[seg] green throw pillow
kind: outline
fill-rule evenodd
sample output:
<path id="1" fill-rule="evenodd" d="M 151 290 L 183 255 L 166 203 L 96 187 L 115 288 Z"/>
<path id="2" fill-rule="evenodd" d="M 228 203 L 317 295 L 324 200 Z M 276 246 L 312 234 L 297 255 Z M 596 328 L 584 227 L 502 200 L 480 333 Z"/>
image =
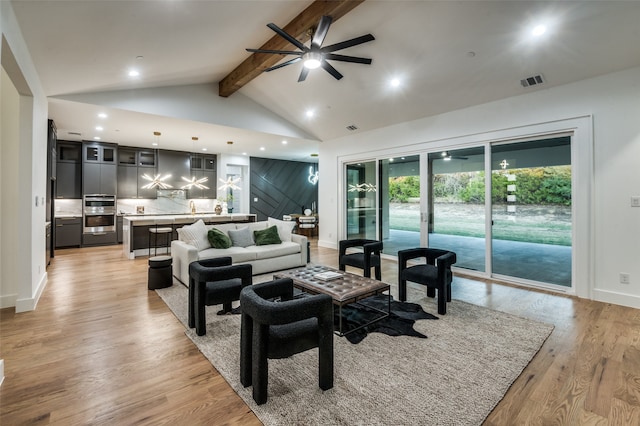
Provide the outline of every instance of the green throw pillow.
<path id="1" fill-rule="evenodd" d="M 207 236 L 210 243 L 213 248 L 223 249 L 230 248 L 232 244 L 231 239 L 223 232 L 215 228 L 211 228 L 208 232 Z"/>
<path id="2" fill-rule="evenodd" d="M 255 245 L 259 246 L 260 245 L 279 244 L 282 242 L 278 234 L 277 226 L 273 226 L 269 227 L 264 230 L 260 230 L 254 231 L 254 235 Z"/>

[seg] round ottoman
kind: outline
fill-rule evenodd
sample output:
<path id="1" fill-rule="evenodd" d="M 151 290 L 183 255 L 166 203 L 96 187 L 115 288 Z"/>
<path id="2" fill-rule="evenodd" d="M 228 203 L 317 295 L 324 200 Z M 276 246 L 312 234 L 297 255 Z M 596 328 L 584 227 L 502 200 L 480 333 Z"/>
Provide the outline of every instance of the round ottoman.
<path id="1" fill-rule="evenodd" d="M 149 258 L 148 281 L 148 289 L 153 290 L 172 286 L 172 256 L 157 256 Z"/>

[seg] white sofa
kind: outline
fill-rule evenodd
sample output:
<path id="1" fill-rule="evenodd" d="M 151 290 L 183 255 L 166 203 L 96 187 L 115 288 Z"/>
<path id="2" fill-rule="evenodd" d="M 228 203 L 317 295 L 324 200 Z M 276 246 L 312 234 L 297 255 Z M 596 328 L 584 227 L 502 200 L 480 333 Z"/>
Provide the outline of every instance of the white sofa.
<path id="1" fill-rule="evenodd" d="M 173 260 L 173 275 L 184 284 L 188 286 L 189 278 L 189 264 L 194 261 L 204 259 L 229 256 L 234 264 L 240 264 L 251 263 L 253 275 L 303 266 L 307 264 L 307 237 L 300 235 L 292 234 L 291 230 L 296 222 L 288 223 L 270 218 L 268 221 L 207 225 L 200 221 L 178 230 L 178 240 L 173 240 L 171 244 L 171 253 Z M 229 230 L 237 230 L 248 226 L 252 234 L 256 230 L 263 230 L 272 225 L 277 225 L 279 237 L 283 241 L 279 244 L 259 245 L 251 245 L 244 247 L 233 246 L 228 248 L 212 248 L 207 239 L 207 231 L 214 227 L 227 235 Z"/>

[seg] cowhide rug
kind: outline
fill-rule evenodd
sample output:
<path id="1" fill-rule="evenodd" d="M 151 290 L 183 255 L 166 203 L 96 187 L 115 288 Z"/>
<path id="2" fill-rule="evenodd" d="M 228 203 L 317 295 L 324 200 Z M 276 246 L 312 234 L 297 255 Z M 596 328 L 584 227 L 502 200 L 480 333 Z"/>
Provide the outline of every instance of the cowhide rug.
<path id="1" fill-rule="evenodd" d="M 406 335 L 421 338 L 428 337 L 412 328 L 416 320 L 423 319 L 437 319 L 439 318 L 424 311 L 420 304 L 396 301 L 392 299 L 390 307 L 390 315 L 385 318 L 350 333 L 345 336 L 351 343 L 356 344 L 362 341 L 369 333 L 376 332 L 392 336 Z M 387 312 L 388 295 L 376 295 L 362 300 L 355 304 L 346 305 L 342 309 L 342 316 L 343 332 L 348 332 L 380 316 L 379 312 L 370 307 Z M 339 310 L 335 308 L 335 325 L 339 320 Z"/>

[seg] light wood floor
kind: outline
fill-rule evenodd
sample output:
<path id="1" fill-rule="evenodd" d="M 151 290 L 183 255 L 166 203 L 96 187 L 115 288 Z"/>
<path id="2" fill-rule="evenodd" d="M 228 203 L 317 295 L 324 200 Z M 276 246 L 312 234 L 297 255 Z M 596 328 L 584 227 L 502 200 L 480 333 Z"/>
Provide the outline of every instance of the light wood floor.
<path id="1" fill-rule="evenodd" d="M 185 335 L 183 327 L 154 291 L 147 291 L 147 259 L 131 261 L 123 258 L 120 247 L 58 250 L 49 269 L 49 281 L 36 311 L 18 314 L 12 308 L 0 310 L 0 356 L 5 362 L 5 380 L 0 389 L 0 425 L 76 424 L 164 424 L 187 425 L 261 424 L 253 414 Z M 640 425 L 640 310 L 463 278 L 457 276 L 453 288 L 453 298 L 553 324 L 555 329 L 540 351 L 486 420 L 485 425 Z M 312 246 L 312 261 L 336 266 L 337 252 Z M 396 284 L 396 262 L 384 261 L 383 280 Z M 416 297 L 425 290 L 416 286 L 409 289 L 409 297 Z M 424 424 L 429 424 L 427 412 Z"/>

